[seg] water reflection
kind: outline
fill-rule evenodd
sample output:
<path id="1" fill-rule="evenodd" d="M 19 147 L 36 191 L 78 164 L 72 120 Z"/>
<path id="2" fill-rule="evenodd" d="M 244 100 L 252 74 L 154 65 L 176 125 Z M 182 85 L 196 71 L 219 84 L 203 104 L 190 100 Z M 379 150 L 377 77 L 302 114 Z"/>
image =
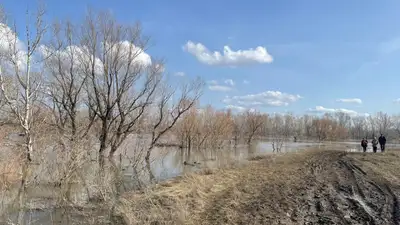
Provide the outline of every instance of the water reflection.
<path id="1" fill-rule="evenodd" d="M 60 186 L 54 185 L 54 179 L 51 175 L 57 167 L 53 165 L 39 165 L 34 170 L 33 176 L 37 177 L 38 182 L 30 182 L 25 191 L 26 210 L 23 216 L 26 224 L 78 224 L 83 222 L 83 218 L 92 219 L 82 224 L 104 224 L 116 219 L 112 215 L 119 197 L 124 192 L 136 189 L 141 189 L 150 184 L 207 168 L 219 168 L 228 166 L 233 163 L 237 164 L 246 163 L 249 158 L 272 153 L 272 142 L 261 142 L 253 145 L 245 145 L 229 146 L 218 149 L 205 149 L 188 151 L 184 149 L 166 147 L 154 149 L 150 162 L 145 162 L 143 153 L 139 151 L 134 152 L 122 151 L 115 161 L 106 159 L 100 163 L 89 159 L 77 170 L 75 179 L 66 184 Z M 282 152 L 290 152 L 299 151 L 310 148 L 354 150 L 360 149 L 359 142 L 323 143 L 325 144 L 294 142 L 286 142 L 282 148 Z M 18 212 L 10 212 L 8 219 L 14 223 L 18 220 Z M 9 198 L 15 199 L 17 187 L 14 192 L 9 194 Z M 69 196 L 64 199 L 65 187 Z M 388 149 L 395 147 L 388 145 Z M 104 205 L 105 201 L 109 205 Z M 7 202 L 5 197 L 3 201 Z"/>

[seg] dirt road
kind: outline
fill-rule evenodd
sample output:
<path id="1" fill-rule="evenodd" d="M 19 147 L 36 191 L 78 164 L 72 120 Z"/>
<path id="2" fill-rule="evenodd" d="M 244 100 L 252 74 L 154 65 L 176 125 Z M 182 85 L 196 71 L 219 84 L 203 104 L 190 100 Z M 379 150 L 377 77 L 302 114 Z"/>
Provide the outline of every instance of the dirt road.
<path id="1" fill-rule="evenodd" d="M 400 192 L 400 152 L 391 152 L 380 154 L 347 153 L 333 150 L 331 151 L 310 151 L 306 153 L 292 154 L 258 160 L 246 167 L 220 171 L 207 175 L 194 175 L 160 186 L 145 194 L 134 194 L 126 196 L 126 200 L 123 207 L 128 223 L 133 224 L 272 224 L 384 224 L 400 225 L 400 208 L 399 204 Z M 145 210 L 147 214 L 142 214 L 139 210 Z"/>

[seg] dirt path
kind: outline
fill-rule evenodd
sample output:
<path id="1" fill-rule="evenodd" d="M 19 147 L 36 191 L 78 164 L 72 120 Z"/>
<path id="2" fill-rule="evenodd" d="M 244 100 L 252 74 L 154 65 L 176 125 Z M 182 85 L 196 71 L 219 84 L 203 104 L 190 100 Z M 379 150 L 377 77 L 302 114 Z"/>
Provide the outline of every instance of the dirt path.
<path id="1" fill-rule="evenodd" d="M 306 153 L 294 154 L 261 160 L 243 168 L 220 172 L 200 178 L 195 176 L 191 177 L 192 181 L 183 180 L 166 187 L 162 187 L 147 197 L 153 204 L 144 204 L 143 196 L 135 195 L 136 203 L 156 214 L 153 218 L 145 217 L 141 218 L 141 224 L 145 224 L 143 218 L 150 224 L 269 224 L 368 224 L 375 225 L 388 224 L 400 225 L 400 208 L 399 204 L 400 192 L 400 152 L 393 152 L 378 154 L 346 153 L 338 151 L 312 151 Z M 135 224 L 139 216 L 131 216 L 130 224 Z M 204 183 L 191 184 L 195 181 Z M 166 216 L 167 212 L 174 214 Z M 160 210 L 154 212 L 155 207 Z M 156 198 L 158 203 L 153 203 Z M 167 194 L 174 192 L 174 195 Z"/>

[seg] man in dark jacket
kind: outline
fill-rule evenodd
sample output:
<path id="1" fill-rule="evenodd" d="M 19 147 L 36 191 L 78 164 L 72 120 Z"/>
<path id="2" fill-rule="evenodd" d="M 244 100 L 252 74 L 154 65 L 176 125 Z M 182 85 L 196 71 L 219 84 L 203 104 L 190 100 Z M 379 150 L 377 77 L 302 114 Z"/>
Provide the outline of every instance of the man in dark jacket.
<path id="1" fill-rule="evenodd" d="M 379 141 L 380 146 L 381 150 L 381 152 L 384 152 L 385 150 L 386 139 L 384 135 L 382 133 L 381 136 L 380 136 L 378 141 Z"/>
<path id="2" fill-rule="evenodd" d="M 366 152 L 368 144 L 368 143 L 367 139 L 363 138 L 361 142 L 361 145 L 363 149 L 363 152 Z"/>

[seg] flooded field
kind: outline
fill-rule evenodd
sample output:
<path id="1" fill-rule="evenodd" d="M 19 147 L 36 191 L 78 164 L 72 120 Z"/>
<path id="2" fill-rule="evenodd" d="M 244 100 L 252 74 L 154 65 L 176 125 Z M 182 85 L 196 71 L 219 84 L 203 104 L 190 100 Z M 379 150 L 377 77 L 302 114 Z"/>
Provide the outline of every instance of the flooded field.
<path id="1" fill-rule="evenodd" d="M 54 173 L 61 162 L 56 153 L 50 151 L 48 157 L 53 159 L 51 164 L 35 165 L 32 176 L 36 179 L 28 184 L 25 191 L 25 207 L 24 214 L 25 224 L 105 224 L 113 220 L 112 224 L 121 224 L 120 219 L 108 215 L 108 210 L 116 205 L 105 205 L 101 202 L 106 202 L 126 191 L 142 188 L 155 182 L 170 179 L 184 174 L 206 169 L 222 168 L 234 164 L 243 164 L 253 157 L 273 153 L 272 142 L 260 142 L 251 146 L 240 145 L 236 147 L 228 146 L 220 149 L 206 150 L 193 150 L 189 152 L 185 149 L 169 147 L 158 148 L 153 151 L 150 168 L 146 164 L 143 159 L 143 154 L 133 154 L 127 151 L 121 152 L 115 157 L 115 161 L 107 161 L 102 170 L 94 155 L 79 167 L 80 171 L 78 177 L 62 187 L 56 183 L 56 179 Z M 358 142 L 313 143 L 297 142 L 288 142 L 283 145 L 281 152 L 294 152 L 312 148 L 333 149 L 347 151 L 361 151 L 360 147 Z M 17 186 L 2 197 L 3 206 L 10 206 L 18 194 Z M 6 219 L 3 223 L 15 224 L 19 213 L 11 207 L 1 207 L 4 209 L 8 208 Z M 388 150 L 395 147 L 395 145 L 387 145 Z M 83 222 L 83 218 L 90 218 L 90 221 Z"/>

